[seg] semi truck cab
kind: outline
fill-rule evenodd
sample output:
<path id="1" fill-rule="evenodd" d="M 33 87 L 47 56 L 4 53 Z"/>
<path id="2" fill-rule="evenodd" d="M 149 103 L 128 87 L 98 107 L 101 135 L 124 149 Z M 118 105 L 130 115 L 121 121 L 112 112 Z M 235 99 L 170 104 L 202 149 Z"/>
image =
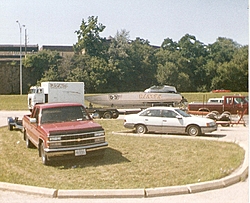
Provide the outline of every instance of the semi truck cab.
<path id="1" fill-rule="evenodd" d="M 44 89 L 42 87 L 32 86 L 30 89 L 28 96 L 28 107 L 31 112 L 32 110 L 36 103 L 37 104 L 42 103 L 46 103 L 45 100 L 45 96 Z"/>

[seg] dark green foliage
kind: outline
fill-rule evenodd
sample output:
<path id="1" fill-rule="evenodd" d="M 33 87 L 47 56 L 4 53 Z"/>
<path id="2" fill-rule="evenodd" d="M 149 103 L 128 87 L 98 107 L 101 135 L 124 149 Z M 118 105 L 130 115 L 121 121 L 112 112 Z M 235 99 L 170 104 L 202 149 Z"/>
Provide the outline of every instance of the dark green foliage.
<path id="1" fill-rule="evenodd" d="M 134 40 L 129 40 L 129 32 L 122 30 L 116 33 L 115 37 L 107 39 L 100 36 L 100 33 L 104 31 L 105 26 L 97 22 L 99 18 L 91 16 L 86 23 L 83 19 L 79 30 L 76 32 L 78 40 L 74 47 L 75 53 L 73 57 L 63 58 L 58 53 L 44 50 L 35 55 L 28 56 L 24 63 L 25 67 L 29 68 L 33 74 L 31 84 L 36 82 L 56 80 L 61 81 L 81 81 L 85 82 L 86 93 L 98 93 L 128 91 L 141 91 L 153 85 L 164 85 L 164 84 L 176 86 L 177 90 L 181 92 L 192 92 L 196 91 L 205 92 L 214 89 L 230 89 L 233 91 L 248 91 L 248 46 L 242 46 L 230 39 L 219 37 L 214 44 L 205 45 L 194 36 L 187 34 L 176 42 L 169 38 L 164 39 L 161 47 L 155 47 L 150 45 L 149 41 L 138 37 Z"/>

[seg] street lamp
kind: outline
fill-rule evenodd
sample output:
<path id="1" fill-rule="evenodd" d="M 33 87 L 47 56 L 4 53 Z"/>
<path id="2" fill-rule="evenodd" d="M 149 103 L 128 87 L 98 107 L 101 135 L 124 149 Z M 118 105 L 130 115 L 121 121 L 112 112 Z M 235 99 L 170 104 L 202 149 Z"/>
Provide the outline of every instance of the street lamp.
<path id="1" fill-rule="evenodd" d="M 17 19 L 16 23 L 18 23 L 20 32 L 20 95 L 22 95 L 22 27 L 25 27 L 25 25 L 23 25 L 21 26 L 19 21 Z"/>

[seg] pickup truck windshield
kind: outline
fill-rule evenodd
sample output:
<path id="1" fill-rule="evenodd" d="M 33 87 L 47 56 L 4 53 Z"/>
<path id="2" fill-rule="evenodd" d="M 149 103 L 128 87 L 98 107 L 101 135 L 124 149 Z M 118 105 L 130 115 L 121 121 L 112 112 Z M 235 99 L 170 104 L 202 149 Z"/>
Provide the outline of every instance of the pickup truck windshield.
<path id="1" fill-rule="evenodd" d="M 67 122 L 70 121 L 78 121 L 89 120 L 91 119 L 88 115 L 84 108 L 80 106 L 70 106 L 66 107 L 63 107 L 47 109 L 43 109 L 42 112 L 41 122 L 42 124 L 47 123 Z"/>

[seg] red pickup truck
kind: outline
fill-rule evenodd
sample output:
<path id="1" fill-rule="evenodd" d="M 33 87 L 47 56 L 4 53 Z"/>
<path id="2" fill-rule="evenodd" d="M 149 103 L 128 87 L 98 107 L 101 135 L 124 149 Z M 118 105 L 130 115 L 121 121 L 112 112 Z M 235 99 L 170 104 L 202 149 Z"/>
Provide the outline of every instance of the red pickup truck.
<path id="1" fill-rule="evenodd" d="M 94 122 L 87 112 L 83 105 L 75 103 L 52 103 L 50 104 L 37 104 L 33 109 L 31 115 L 25 115 L 22 120 L 23 124 L 24 139 L 26 143 L 27 148 L 34 147 L 38 148 L 39 155 L 42 159 L 43 164 L 47 165 L 51 158 L 61 156 L 65 157 L 66 155 L 77 156 L 82 156 L 87 154 L 104 155 L 105 149 L 109 144 L 105 141 L 105 132 L 101 125 Z"/>
<path id="2" fill-rule="evenodd" d="M 224 96 L 223 99 L 222 103 L 218 102 L 219 103 L 215 102 L 203 103 L 202 102 L 198 103 L 194 102 L 188 104 L 188 110 L 191 114 L 191 112 L 200 111 L 208 111 L 206 112 L 216 111 L 220 113 L 222 113 L 226 111 L 230 112 L 232 114 L 236 114 L 240 111 L 242 112 L 246 110 L 246 113 L 248 113 L 248 101 L 247 97 L 238 95 L 239 96 Z"/>

